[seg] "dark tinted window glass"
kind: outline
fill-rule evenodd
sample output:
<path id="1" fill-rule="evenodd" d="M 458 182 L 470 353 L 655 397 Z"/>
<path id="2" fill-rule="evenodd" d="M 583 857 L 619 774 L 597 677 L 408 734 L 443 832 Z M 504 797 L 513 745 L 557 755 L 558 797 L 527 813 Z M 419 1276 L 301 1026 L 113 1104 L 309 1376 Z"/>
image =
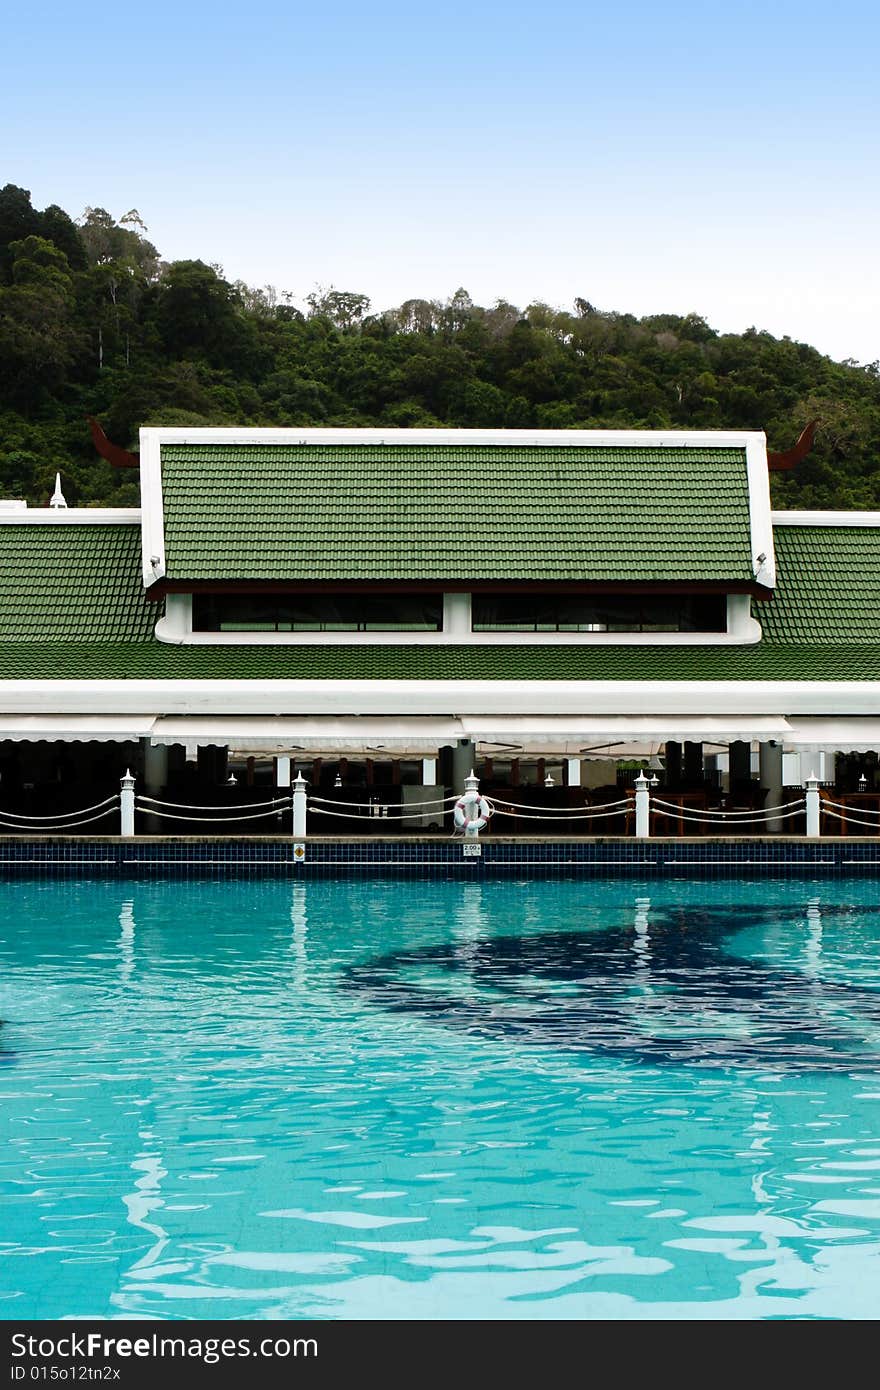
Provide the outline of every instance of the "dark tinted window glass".
<path id="1" fill-rule="evenodd" d="M 614 594 L 539 595 L 475 594 L 472 601 L 472 624 L 475 631 L 567 632 L 722 632 L 726 630 L 726 597 L 722 595 L 636 595 Z"/>
<path id="2" fill-rule="evenodd" d="M 438 631 L 442 625 L 442 598 L 438 595 L 388 595 L 314 594 L 306 595 L 213 594 L 193 596 L 193 631 L 247 632 L 312 631 Z"/>

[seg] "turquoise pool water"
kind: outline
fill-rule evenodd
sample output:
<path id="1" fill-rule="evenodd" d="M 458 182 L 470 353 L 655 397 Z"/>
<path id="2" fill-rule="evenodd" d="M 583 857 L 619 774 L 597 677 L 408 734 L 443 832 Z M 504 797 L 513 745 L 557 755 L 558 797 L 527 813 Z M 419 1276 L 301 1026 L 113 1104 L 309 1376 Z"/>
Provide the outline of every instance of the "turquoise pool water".
<path id="1" fill-rule="evenodd" d="M 645 882 L 576 880 L 473 884 L 443 881 L 23 883 L 0 885 L 0 1316 L 8 1319 L 77 1316 L 172 1318 L 661 1318 L 874 1317 L 880 1307 L 880 928 L 876 881 Z"/>

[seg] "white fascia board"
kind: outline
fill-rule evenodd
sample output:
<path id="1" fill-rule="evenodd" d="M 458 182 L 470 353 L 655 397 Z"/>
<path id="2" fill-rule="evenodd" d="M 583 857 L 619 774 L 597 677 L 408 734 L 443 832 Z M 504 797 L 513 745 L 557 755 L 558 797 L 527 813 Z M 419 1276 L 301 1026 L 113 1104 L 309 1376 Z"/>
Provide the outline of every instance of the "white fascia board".
<path id="1" fill-rule="evenodd" d="M 0 525 L 82 525 L 137 524 L 141 521 L 141 510 L 136 508 L 71 508 L 63 509 L 48 508 L 6 513 L 0 511 Z"/>
<path id="2" fill-rule="evenodd" d="M 160 442 L 157 437 L 162 431 L 145 428 L 140 430 L 140 473 L 142 528 L 142 570 L 144 586 L 148 588 L 166 574 Z"/>
<path id="3" fill-rule="evenodd" d="M 0 681 L 0 710 L 7 713 L 226 714 L 341 714 L 462 716 L 469 715 L 621 715 L 630 713 L 642 716 L 685 715 L 865 715 L 880 716 L 880 681 L 801 681 L 641 681 L 635 676 L 626 681 L 481 681 L 228 680 Z"/>
<path id="4" fill-rule="evenodd" d="M 400 429 L 360 428 L 227 428 L 145 427 L 140 430 L 142 470 L 144 445 L 149 439 L 159 444 L 311 444 L 420 444 L 580 446 L 732 448 L 748 449 L 750 441 L 762 450 L 766 469 L 766 442 L 763 432 L 744 431 L 564 430 Z"/>
<path id="5" fill-rule="evenodd" d="M 772 512 L 773 526 L 863 528 L 880 527 L 880 511 L 812 511 L 776 510 Z"/>
<path id="6" fill-rule="evenodd" d="M 738 632 L 618 633 L 614 632 L 576 633 L 494 632 L 357 632 L 182 632 L 174 613 L 167 612 L 155 625 L 156 639 L 167 644 L 191 647 L 220 647 L 229 650 L 251 647 L 315 647 L 317 638 L 322 647 L 344 646 L 357 648 L 391 646 L 469 647 L 516 646 L 525 648 L 542 647 L 662 647 L 679 648 L 688 646 L 719 647 L 753 645 L 761 639 L 761 626 L 751 618 Z"/>
<path id="7" fill-rule="evenodd" d="M 774 549 L 766 439 L 762 432 L 748 435 L 746 450 L 749 499 L 752 568 L 756 581 L 769 588 L 774 588 L 776 583 L 775 553 Z"/>

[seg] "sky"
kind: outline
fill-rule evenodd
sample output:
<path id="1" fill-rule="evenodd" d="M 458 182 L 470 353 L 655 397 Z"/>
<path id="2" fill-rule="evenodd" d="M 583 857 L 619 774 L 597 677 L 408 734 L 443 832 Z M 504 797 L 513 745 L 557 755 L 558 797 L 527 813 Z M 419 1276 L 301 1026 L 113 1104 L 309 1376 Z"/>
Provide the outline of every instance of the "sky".
<path id="1" fill-rule="evenodd" d="M 697 312 L 723 332 L 755 327 L 813 344 L 833 357 L 868 362 L 880 359 L 880 286 L 877 275 L 880 9 L 875 0 L 709 0 L 459 3 L 248 0 L 231 7 L 195 0 L 155 0 L 148 6 L 44 0 L 37 6 L 4 6 L 0 60 L 0 180 L 29 188 L 37 208 L 56 202 L 76 217 L 90 204 L 118 216 L 137 207 L 164 259 L 197 258 L 222 265 L 228 278 L 290 291 L 299 304 L 318 286 L 364 292 L 380 310 L 414 297 L 446 299 L 461 285 L 479 302 L 571 304 L 578 295 L 600 308 L 636 314 Z"/>

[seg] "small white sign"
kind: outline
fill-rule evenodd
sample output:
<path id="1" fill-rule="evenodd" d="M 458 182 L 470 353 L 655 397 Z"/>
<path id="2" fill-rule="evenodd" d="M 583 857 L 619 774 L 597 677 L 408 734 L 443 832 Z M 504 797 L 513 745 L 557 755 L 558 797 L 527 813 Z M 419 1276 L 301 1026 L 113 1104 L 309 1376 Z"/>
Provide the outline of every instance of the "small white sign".
<path id="1" fill-rule="evenodd" d="M 482 854 L 482 846 L 478 843 L 464 843 L 462 847 L 464 857 L 480 857 Z"/>
<path id="2" fill-rule="evenodd" d="M 304 862 L 306 855 L 306 846 L 302 843 L 295 843 L 293 849 L 293 854 L 294 862 Z"/>

